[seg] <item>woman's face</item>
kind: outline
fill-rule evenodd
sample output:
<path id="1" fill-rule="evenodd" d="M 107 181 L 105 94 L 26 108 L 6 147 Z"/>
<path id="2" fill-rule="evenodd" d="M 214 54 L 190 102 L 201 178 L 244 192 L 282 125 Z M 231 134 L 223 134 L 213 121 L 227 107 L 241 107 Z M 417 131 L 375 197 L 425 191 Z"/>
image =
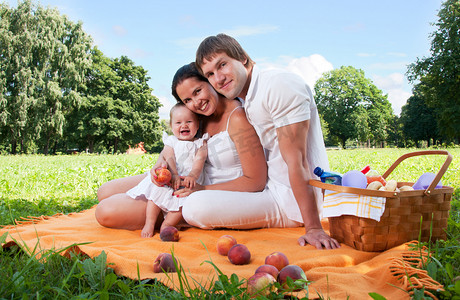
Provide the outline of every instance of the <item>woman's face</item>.
<path id="1" fill-rule="evenodd" d="M 210 116 L 216 111 L 219 99 L 217 93 L 208 82 L 201 81 L 194 77 L 186 79 L 176 86 L 176 90 L 177 94 L 182 101 L 187 107 L 187 108 L 196 113 L 201 115 Z"/>

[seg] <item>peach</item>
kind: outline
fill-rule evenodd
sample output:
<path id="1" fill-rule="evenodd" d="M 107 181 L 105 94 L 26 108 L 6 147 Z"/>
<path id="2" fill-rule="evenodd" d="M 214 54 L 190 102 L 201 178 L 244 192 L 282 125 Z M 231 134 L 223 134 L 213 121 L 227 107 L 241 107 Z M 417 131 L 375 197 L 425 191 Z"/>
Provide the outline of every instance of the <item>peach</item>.
<path id="1" fill-rule="evenodd" d="M 250 252 L 246 246 L 242 244 L 237 244 L 230 248 L 228 252 L 228 258 L 231 263 L 237 265 L 242 265 L 247 264 L 250 262 L 251 256 Z"/>
<path id="2" fill-rule="evenodd" d="M 286 266 L 290 264 L 289 263 L 288 259 L 285 254 L 284 254 L 281 252 L 273 252 L 265 258 L 265 264 L 267 264 L 275 266 L 279 271 Z"/>
<path id="3" fill-rule="evenodd" d="M 275 266 L 267 264 L 265 264 L 260 266 L 256 269 L 255 273 L 267 273 L 271 275 L 275 278 L 277 278 L 279 271 Z"/>
<path id="4" fill-rule="evenodd" d="M 235 238 L 230 235 L 223 235 L 217 240 L 216 247 L 217 251 L 220 255 L 227 256 L 228 252 L 229 252 L 230 248 L 237 244 L 237 242 Z"/>
<path id="5" fill-rule="evenodd" d="M 269 295 L 273 291 L 275 291 L 275 287 L 274 284 L 276 280 L 273 276 L 267 273 L 261 272 L 260 273 L 256 273 L 248 279 L 247 284 L 247 293 L 253 297 L 265 297 Z"/>
<path id="6" fill-rule="evenodd" d="M 175 261 L 177 265 L 177 261 L 173 258 L 171 254 L 167 253 L 160 253 L 156 259 L 155 260 L 153 266 L 153 270 L 155 273 L 170 272 L 176 272 L 175 263 Z"/>
<path id="7" fill-rule="evenodd" d="M 161 230 L 160 235 L 160 239 L 163 241 L 175 242 L 179 241 L 179 234 L 178 229 L 173 226 L 167 226 Z"/>
<path id="8" fill-rule="evenodd" d="M 289 289 L 288 285 L 287 284 L 287 277 L 291 278 L 294 282 L 297 280 L 304 280 L 306 285 L 307 278 L 305 273 L 302 268 L 296 265 L 289 265 L 280 270 L 277 280 L 278 281 L 283 289 Z M 299 287 L 299 288 L 293 290 L 295 291 L 299 291 L 303 289 Z"/>
<path id="9" fill-rule="evenodd" d="M 157 176 L 156 181 L 160 184 L 167 184 L 171 181 L 172 177 L 172 175 L 170 171 L 166 168 L 164 167 L 159 168 L 155 169 L 155 175 Z"/>

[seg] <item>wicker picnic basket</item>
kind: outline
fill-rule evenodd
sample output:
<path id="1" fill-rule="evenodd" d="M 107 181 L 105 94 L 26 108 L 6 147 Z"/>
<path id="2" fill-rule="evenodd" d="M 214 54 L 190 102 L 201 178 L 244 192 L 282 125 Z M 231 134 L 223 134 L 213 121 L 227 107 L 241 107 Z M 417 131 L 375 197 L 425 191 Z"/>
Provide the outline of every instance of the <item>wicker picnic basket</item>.
<path id="1" fill-rule="evenodd" d="M 373 252 L 383 251 L 412 240 L 433 241 L 439 239 L 445 239 L 453 188 L 446 186 L 435 189 L 452 160 L 452 156 L 449 152 L 440 150 L 418 151 L 405 154 L 398 158 L 382 176 L 386 179 L 398 165 L 404 160 L 411 157 L 425 155 L 446 155 L 447 157 L 430 186 L 425 190 L 417 190 L 393 192 L 353 188 L 323 183 L 317 180 L 309 180 L 310 184 L 323 190 L 330 190 L 338 192 L 380 197 L 386 197 L 385 211 L 381 217 L 380 221 L 351 215 L 345 215 L 329 218 L 331 236 L 340 242 L 359 250 Z M 412 182 L 398 182 L 398 187 L 408 185 L 413 186 Z"/>

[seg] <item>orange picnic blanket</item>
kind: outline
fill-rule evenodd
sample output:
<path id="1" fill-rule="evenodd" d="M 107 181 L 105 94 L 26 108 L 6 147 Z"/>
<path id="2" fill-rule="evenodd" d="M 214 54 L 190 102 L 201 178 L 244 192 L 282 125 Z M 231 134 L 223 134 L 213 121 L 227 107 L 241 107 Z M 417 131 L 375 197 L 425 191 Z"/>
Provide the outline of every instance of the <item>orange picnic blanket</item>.
<path id="1" fill-rule="evenodd" d="M 158 232 L 153 238 L 142 238 L 139 231 L 134 231 L 106 228 L 99 225 L 95 219 L 94 208 L 82 212 L 65 215 L 47 216 L 30 218 L 19 221 L 17 225 L 6 226 L 0 229 L 0 235 L 9 232 L 4 248 L 16 243 L 25 250 L 32 249 L 39 251 L 50 249 L 59 250 L 77 244 L 66 251 L 79 251 L 91 257 L 99 256 L 103 250 L 107 255 L 107 261 L 114 270 L 116 274 L 134 279 L 139 279 L 156 278 L 173 289 L 178 287 L 177 274 L 169 274 L 169 278 L 165 274 L 153 272 L 153 261 L 161 253 L 174 251 L 175 256 L 183 266 L 186 276 L 193 279 L 202 286 L 209 287 L 218 276 L 213 266 L 205 261 L 211 261 L 225 274 L 229 276 L 234 273 L 241 279 L 252 276 L 257 267 L 263 264 L 266 256 L 276 251 L 285 253 L 291 263 L 302 267 L 310 281 L 308 297 L 315 298 L 319 297 L 337 299 L 360 299 L 369 298 L 368 293 L 373 292 L 382 295 L 388 299 L 408 299 L 411 286 L 425 286 L 426 291 L 443 288 L 423 271 L 414 268 L 420 261 L 420 251 L 408 251 L 408 245 L 402 245 L 381 253 L 366 252 L 358 251 L 345 245 L 336 250 L 319 250 L 309 245 L 302 247 L 297 244 L 297 239 L 304 232 L 304 228 L 279 228 L 248 230 L 203 230 L 195 228 L 181 229 L 179 242 L 161 242 Z M 225 234 L 229 234 L 235 237 L 238 243 L 245 244 L 251 252 L 251 262 L 247 265 L 232 265 L 226 257 L 218 254 L 215 246 L 218 238 Z M 328 230 L 328 222 L 324 219 L 323 226 Z M 417 273 L 417 278 L 407 278 Z"/>

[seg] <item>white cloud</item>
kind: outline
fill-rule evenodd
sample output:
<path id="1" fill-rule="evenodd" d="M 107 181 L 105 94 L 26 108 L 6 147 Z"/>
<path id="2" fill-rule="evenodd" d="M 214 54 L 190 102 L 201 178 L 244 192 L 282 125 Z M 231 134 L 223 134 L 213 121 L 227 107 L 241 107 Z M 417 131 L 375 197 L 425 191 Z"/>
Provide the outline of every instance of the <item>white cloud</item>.
<path id="1" fill-rule="evenodd" d="M 281 56 L 277 62 L 270 62 L 265 60 L 261 60 L 265 62 L 257 63 L 263 68 L 278 68 L 285 69 L 297 74 L 303 78 L 313 91 L 314 85 L 318 79 L 322 76 L 323 73 L 333 70 L 333 65 L 328 61 L 321 55 L 317 54 L 314 54 L 307 57 L 294 58 L 287 56 Z M 255 61 L 261 61 L 260 59 Z"/>
<path id="2" fill-rule="evenodd" d="M 255 26 L 240 26 L 233 29 L 225 30 L 223 32 L 228 35 L 233 36 L 231 37 L 238 38 L 244 36 L 249 36 L 263 34 L 274 32 L 278 30 L 278 26 L 268 25 L 259 25 Z"/>
<path id="3" fill-rule="evenodd" d="M 278 30 L 278 26 L 268 25 L 258 25 L 256 26 L 241 26 L 230 29 L 220 31 L 237 39 L 240 37 L 264 34 L 274 32 Z M 176 40 L 173 42 L 178 46 L 189 49 L 196 49 L 199 45 L 207 36 L 203 36 L 199 37 L 190 37 L 182 39 Z"/>
<path id="4" fill-rule="evenodd" d="M 388 99 L 392 105 L 395 114 L 398 115 L 401 113 L 401 107 L 406 104 L 407 100 L 412 94 L 409 90 L 408 92 L 409 86 L 403 74 L 399 73 L 392 73 L 391 75 L 385 76 L 374 75 L 372 76 L 374 84 L 385 93 L 389 94 L 388 95 Z"/>
<path id="5" fill-rule="evenodd" d="M 120 36 L 125 36 L 127 34 L 127 30 L 122 26 L 118 25 L 113 26 L 112 28 L 116 35 L 122 37 Z"/>
<path id="6" fill-rule="evenodd" d="M 374 53 L 357 53 L 357 56 L 362 57 L 373 57 L 377 55 Z"/>
<path id="7" fill-rule="evenodd" d="M 157 96 L 157 97 L 162 105 L 159 109 L 159 115 L 160 119 L 170 120 L 169 119 L 169 114 L 171 109 L 175 104 L 175 102 L 174 102 L 167 97 L 165 96 Z"/>

